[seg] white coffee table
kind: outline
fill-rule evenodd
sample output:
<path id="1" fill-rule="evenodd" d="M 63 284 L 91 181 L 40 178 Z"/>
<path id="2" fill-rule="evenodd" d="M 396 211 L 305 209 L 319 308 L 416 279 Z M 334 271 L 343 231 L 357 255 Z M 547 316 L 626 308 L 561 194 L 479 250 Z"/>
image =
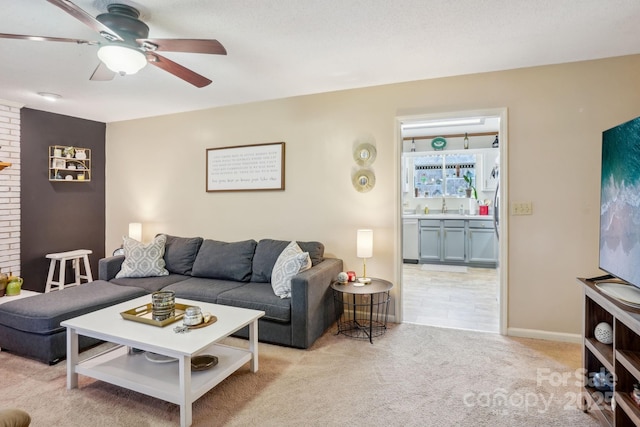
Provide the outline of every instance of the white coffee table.
<path id="1" fill-rule="evenodd" d="M 174 327 L 183 323 L 180 321 L 161 327 L 123 319 L 119 313 L 152 302 L 148 295 L 64 321 L 60 324 L 67 328 L 67 389 L 78 388 L 78 373 L 180 405 L 180 424 L 184 427 L 192 424 L 192 403 L 249 361 L 252 373 L 258 371 L 258 321 L 265 313 L 260 311 L 179 299 L 175 303 L 200 306 L 203 312 L 210 312 L 219 319 L 211 325 L 184 333 L 174 333 Z M 80 362 L 78 348 L 78 335 L 88 336 L 120 345 Z M 249 324 L 249 341 L 247 349 L 218 344 L 219 341 Z M 209 370 L 191 372 L 191 358 L 200 354 L 210 354 L 218 357 L 218 364 Z M 132 348 L 143 350 L 166 356 L 177 358 L 177 362 L 163 363 L 151 363 L 142 352 L 131 352 Z"/>

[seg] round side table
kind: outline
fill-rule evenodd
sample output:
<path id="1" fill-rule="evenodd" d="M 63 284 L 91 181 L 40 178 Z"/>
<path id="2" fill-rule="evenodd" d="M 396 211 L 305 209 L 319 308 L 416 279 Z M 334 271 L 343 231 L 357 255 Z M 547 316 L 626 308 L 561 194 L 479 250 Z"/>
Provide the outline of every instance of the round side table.
<path id="1" fill-rule="evenodd" d="M 334 281 L 331 286 L 333 292 L 338 328 L 336 335 L 341 334 L 358 339 L 367 339 L 373 344 L 373 338 L 383 335 L 387 328 L 388 307 L 390 298 L 390 290 L 394 287 L 391 282 L 373 277 L 371 283 L 363 286 L 355 286 L 350 282 L 343 284 Z"/>

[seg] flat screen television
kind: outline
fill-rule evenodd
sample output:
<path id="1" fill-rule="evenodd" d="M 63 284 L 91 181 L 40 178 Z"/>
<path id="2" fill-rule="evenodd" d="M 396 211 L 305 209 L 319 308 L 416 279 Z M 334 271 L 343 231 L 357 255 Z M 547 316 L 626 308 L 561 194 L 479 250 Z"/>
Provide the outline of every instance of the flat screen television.
<path id="1" fill-rule="evenodd" d="M 613 276 L 640 288 L 640 116 L 603 132 L 602 141 L 600 220 L 599 251 L 599 268 Z"/>

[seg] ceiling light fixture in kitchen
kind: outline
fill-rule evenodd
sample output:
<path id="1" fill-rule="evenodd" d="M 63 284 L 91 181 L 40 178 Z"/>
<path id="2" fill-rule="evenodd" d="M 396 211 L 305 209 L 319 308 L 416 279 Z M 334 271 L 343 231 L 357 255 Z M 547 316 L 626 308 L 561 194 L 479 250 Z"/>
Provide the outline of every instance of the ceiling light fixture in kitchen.
<path id="1" fill-rule="evenodd" d="M 463 119 L 452 119 L 423 122 L 412 123 L 402 124 L 402 129 L 428 128 L 437 127 L 456 126 L 473 125 L 477 125 L 484 124 L 484 118 L 465 118 Z"/>

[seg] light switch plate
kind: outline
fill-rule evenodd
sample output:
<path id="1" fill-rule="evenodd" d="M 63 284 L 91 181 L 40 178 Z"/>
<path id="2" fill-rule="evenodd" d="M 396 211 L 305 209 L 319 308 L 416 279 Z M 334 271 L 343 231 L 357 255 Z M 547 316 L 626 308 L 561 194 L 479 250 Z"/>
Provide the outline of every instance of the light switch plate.
<path id="1" fill-rule="evenodd" d="M 513 202 L 511 205 L 511 214 L 514 215 L 532 215 L 532 202 L 528 201 L 530 202 Z"/>

